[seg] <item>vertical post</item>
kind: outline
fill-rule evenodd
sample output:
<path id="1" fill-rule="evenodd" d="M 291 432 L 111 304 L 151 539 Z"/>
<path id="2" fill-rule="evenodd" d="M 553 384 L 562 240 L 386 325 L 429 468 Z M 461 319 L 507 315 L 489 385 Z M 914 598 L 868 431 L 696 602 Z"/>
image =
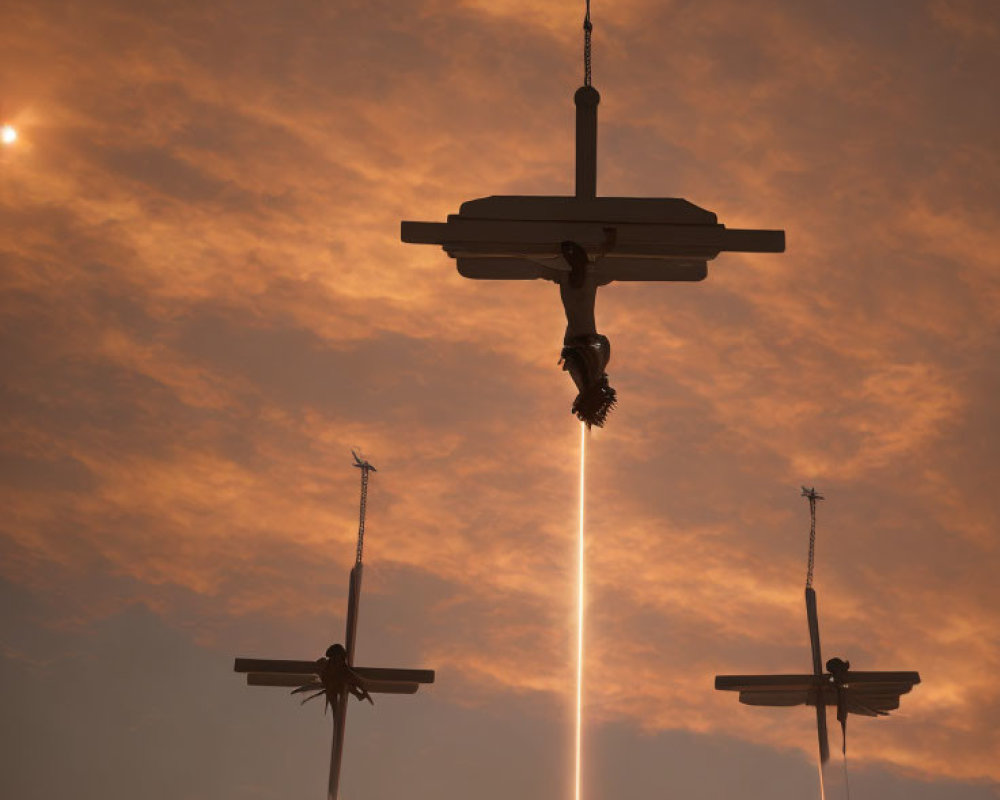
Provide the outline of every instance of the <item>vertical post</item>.
<path id="1" fill-rule="evenodd" d="M 597 109 L 600 99 L 599 92 L 590 85 L 579 87 L 574 96 L 576 111 L 576 198 L 596 198 L 597 146 Z"/>
<path id="2" fill-rule="evenodd" d="M 816 530 L 816 502 L 825 499 L 813 488 L 802 487 L 801 496 L 808 498 L 810 506 L 810 525 L 808 561 L 805 592 L 805 601 L 812 659 L 813 672 L 819 682 L 823 680 L 824 668 L 821 652 L 816 594 L 812 586 L 814 565 Z M 826 794 L 826 775 L 825 766 L 829 758 L 829 747 L 826 714 L 826 707 L 823 688 L 819 684 L 815 690 L 815 702 L 819 751 L 819 767 L 821 798 L 825 800 Z"/>
<path id="3" fill-rule="evenodd" d="M 818 621 L 818 614 L 815 590 L 808 586 L 805 590 L 805 599 L 814 675 L 823 676 L 824 666 L 822 660 Z"/>
<path id="4" fill-rule="evenodd" d="M 805 597 L 814 675 L 821 680 L 824 674 L 824 666 L 822 661 L 818 619 L 818 614 L 815 590 L 808 586 L 805 590 Z M 817 686 L 815 700 L 818 741 L 820 754 L 821 780 L 823 772 L 822 768 L 829 759 L 829 748 L 825 706 L 823 689 Z"/>

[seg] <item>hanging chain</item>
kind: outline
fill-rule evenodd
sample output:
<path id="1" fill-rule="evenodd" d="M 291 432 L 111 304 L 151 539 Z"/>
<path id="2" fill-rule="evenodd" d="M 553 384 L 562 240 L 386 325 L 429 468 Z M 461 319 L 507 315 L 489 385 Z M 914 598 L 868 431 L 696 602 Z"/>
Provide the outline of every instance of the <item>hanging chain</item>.
<path id="1" fill-rule="evenodd" d="M 360 511 L 359 527 L 356 556 L 356 565 L 360 565 L 362 561 L 364 532 L 366 509 L 368 474 L 368 470 L 362 467 L 361 488 Z"/>
<path id="2" fill-rule="evenodd" d="M 810 531 L 806 588 L 812 588 L 814 565 L 816 530 L 816 501 L 825 499 L 818 493 L 814 487 L 807 488 L 803 486 L 801 496 L 808 498 L 810 505 Z"/>
<path id="3" fill-rule="evenodd" d="M 360 503 L 359 526 L 356 555 L 356 566 L 361 565 L 362 561 L 366 512 L 368 480 L 370 471 L 378 471 L 365 460 L 360 459 L 357 454 L 352 451 L 355 461 L 354 466 L 358 467 L 361 471 L 361 492 Z"/>
<path id="4" fill-rule="evenodd" d="M 591 47 L 592 23 L 590 17 L 590 0 L 586 0 L 586 12 L 583 25 L 584 33 L 584 85 L 588 87 L 591 86 Z"/>

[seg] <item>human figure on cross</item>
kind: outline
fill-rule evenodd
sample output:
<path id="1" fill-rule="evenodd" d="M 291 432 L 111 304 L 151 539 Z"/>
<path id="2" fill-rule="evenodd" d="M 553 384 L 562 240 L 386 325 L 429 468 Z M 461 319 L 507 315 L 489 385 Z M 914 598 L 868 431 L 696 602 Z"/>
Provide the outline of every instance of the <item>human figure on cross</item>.
<path id="1" fill-rule="evenodd" d="M 594 311 L 598 287 L 614 281 L 702 281 L 707 275 L 707 263 L 722 252 L 778 253 L 784 250 L 784 231 L 730 229 L 719 223 L 715 214 L 680 198 L 597 197 L 596 190 L 597 112 L 600 95 L 588 82 L 576 92 L 576 191 L 574 196 L 488 196 L 467 201 L 443 223 L 402 221 L 400 238 L 407 243 L 440 245 L 456 262 L 460 275 L 477 280 L 549 280 L 558 284 L 567 322 L 559 364 L 571 375 L 578 392 L 570 410 L 588 426 L 602 426 L 618 399 L 605 371 L 610 358 L 610 342 L 596 330 Z"/>
<path id="2" fill-rule="evenodd" d="M 237 658 L 234 664 L 234 671 L 246 674 L 247 685 L 292 688 L 292 694 L 312 693 L 301 702 L 322 696 L 332 711 L 333 731 L 327 799 L 337 800 L 342 756 L 345 738 L 347 706 L 350 695 L 375 705 L 370 694 L 413 694 L 424 684 L 434 683 L 433 670 L 367 667 L 355 666 L 354 660 L 363 568 L 363 549 L 367 487 L 370 472 L 376 472 L 375 468 L 352 451 L 354 466 L 361 469 L 361 496 L 358 540 L 354 566 L 350 572 L 344 644 L 336 643 L 328 647 L 324 657 L 312 660 Z"/>
<path id="3" fill-rule="evenodd" d="M 363 678 L 348 664 L 346 647 L 336 642 L 327 649 L 325 661 L 321 666 L 318 676 L 323 688 L 306 698 L 303 703 L 325 694 L 327 703 L 332 706 L 336 703 L 341 691 L 345 689 L 359 700 L 366 700 L 374 706 L 374 701 L 365 686 Z M 311 681 L 294 690 L 293 694 L 316 690 L 316 683 Z"/>
<path id="4" fill-rule="evenodd" d="M 608 413 L 616 403 L 616 392 L 609 384 L 606 367 L 610 359 L 610 341 L 596 330 L 595 311 L 597 288 L 610 280 L 600 278 L 589 259 L 586 250 L 578 243 L 566 240 L 560 246 L 562 255 L 570 267 L 569 273 L 558 273 L 558 283 L 567 323 L 559 362 L 572 378 L 579 392 L 572 405 L 572 412 L 589 426 L 603 426 Z"/>

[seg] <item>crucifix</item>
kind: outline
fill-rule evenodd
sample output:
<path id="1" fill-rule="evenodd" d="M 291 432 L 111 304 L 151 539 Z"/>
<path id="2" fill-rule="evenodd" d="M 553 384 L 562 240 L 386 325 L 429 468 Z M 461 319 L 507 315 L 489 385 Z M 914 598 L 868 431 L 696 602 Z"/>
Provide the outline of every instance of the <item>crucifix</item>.
<path id="1" fill-rule="evenodd" d="M 702 281 L 707 275 L 707 262 L 722 252 L 783 253 L 784 231 L 727 229 L 712 212 L 679 198 L 597 197 L 597 110 L 601 95 L 591 84 L 590 55 L 591 26 L 589 0 L 585 20 L 585 84 L 576 91 L 576 183 L 574 196 L 490 196 L 467 201 L 443 223 L 404 221 L 400 225 L 402 242 L 439 245 L 456 261 L 458 272 L 465 278 L 495 280 L 548 280 L 558 284 L 567 321 L 560 361 L 579 391 L 570 410 L 588 426 L 602 426 L 617 397 L 604 370 L 610 358 L 610 340 L 596 331 L 595 310 L 597 288 L 613 281 Z"/>
<path id="2" fill-rule="evenodd" d="M 368 477 L 376 468 L 353 452 L 355 466 L 361 470 L 361 500 L 359 529 L 355 563 L 350 573 L 345 638 L 344 642 L 331 645 L 326 651 L 325 656 L 315 660 L 285 660 L 236 658 L 234 670 L 239 673 L 247 673 L 247 685 L 292 688 L 292 694 L 307 694 L 303 702 L 320 697 L 332 708 L 333 732 L 328 787 L 328 800 L 337 800 L 340 770 L 344 743 L 348 696 L 374 704 L 371 694 L 411 694 L 418 691 L 420 684 L 433 683 L 435 675 L 433 670 L 362 667 L 354 666 L 354 659 L 363 566 L 362 560 Z"/>
<path id="3" fill-rule="evenodd" d="M 850 662 L 834 656 L 823 665 L 820 643 L 816 594 L 812 585 L 816 534 L 816 502 L 825 498 L 813 488 L 802 487 L 802 496 L 809 500 L 811 525 L 805 599 L 813 669 L 812 674 L 715 676 L 715 689 L 739 692 L 739 703 L 760 706 L 785 706 L 806 705 L 815 707 L 816 713 L 821 776 L 830 756 L 826 720 L 826 706 L 834 707 L 842 730 L 842 751 L 846 757 L 846 727 L 849 714 L 876 717 L 885 716 L 899 707 L 901 695 L 909 692 L 921 679 L 916 671 L 855 671 L 850 669 Z"/>

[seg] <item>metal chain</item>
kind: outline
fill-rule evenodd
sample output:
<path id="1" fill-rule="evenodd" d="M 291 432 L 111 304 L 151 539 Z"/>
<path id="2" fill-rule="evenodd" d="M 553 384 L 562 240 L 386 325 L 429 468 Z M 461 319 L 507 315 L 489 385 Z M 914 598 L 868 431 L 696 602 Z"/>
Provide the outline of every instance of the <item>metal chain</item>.
<path id="1" fill-rule="evenodd" d="M 810 529 L 809 546 L 806 588 L 812 588 L 814 568 L 814 562 L 816 531 L 816 501 L 825 499 L 822 495 L 818 494 L 814 487 L 807 488 L 803 486 L 801 496 L 808 498 L 810 505 L 810 516 L 811 520 Z"/>
<path id="2" fill-rule="evenodd" d="M 362 466 L 360 510 L 360 515 L 356 557 L 356 566 L 362 563 L 364 532 L 366 510 L 368 477 L 369 469 Z"/>
<path id="3" fill-rule="evenodd" d="M 586 10 L 585 19 L 583 24 L 584 34 L 584 85 L 588 87 L 591 86 L 591 45 L 592 25 L 590 17 L 590 0 L 586 0 Z"/>

